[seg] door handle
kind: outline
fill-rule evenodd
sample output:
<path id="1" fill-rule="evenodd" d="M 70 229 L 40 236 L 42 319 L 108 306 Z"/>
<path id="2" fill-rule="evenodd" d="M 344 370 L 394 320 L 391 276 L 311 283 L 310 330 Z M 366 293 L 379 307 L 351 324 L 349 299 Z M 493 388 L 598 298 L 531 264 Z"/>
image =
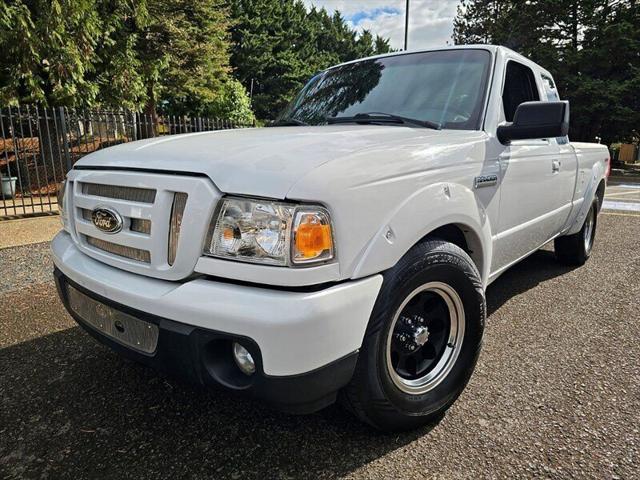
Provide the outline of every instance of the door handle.
<path id="1" fill-rule="evenodd" d="M 561 163 L 559 160 L 553 160 L 552 163 L 552 173 L 557 173 L 560 171 Z"/>

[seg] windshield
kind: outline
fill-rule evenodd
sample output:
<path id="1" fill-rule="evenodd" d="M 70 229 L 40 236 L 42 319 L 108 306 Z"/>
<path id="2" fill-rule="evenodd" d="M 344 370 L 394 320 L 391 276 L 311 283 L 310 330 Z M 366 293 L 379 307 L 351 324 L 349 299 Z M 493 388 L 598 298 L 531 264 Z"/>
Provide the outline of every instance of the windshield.
<path id="1" fill-rule="evenodd" d="M 300 124 L 318 125 L 327 123 L 327 119 L 333 117 L 352 117 L 358 114 L 381 113 L 432 122 L 443 128 L 473 130 L 479 129 L 491 59 L 490 53 L 485 50 L 455 50 L 427 52 L 392 56 L 376 59 L 359 61 L 327 70 L 313 77 L 278 118 L 278 122 L 296 121 Z"/>

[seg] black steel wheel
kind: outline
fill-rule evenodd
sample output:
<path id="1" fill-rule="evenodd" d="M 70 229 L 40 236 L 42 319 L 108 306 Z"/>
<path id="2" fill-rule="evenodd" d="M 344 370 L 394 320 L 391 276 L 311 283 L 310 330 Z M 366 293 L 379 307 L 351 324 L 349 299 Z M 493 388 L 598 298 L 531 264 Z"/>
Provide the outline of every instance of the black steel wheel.
<path id="1" fill-rule="evenodd" d="M 463 390 L 472 374 L 480 350 L 486 313 L 483 287 L 478 270 L 468 254 L 457 246 L 445 241 L 434 239 L 417 244 L 391 269 L 385 272 L 382 287 L 372 313 L 353 378 L 341 396 L 347 407 L 362 420 L 383 431 L 397 431 L 415 428 L 440 417 L 454 402 Z"/>
<path id="2" fill-rule="evenodd" d="M 390 377 L 399 389 L 409 394 L 424 393 L 435 387 L 448 373 L 454 364 L 461 350 L 465 324 L 464 309 L 459 294 L 450 286 L 441 282 L 430 282 L 419 287 L 408 296 L 396 311 L 387 340 L 387 365 Z"/>

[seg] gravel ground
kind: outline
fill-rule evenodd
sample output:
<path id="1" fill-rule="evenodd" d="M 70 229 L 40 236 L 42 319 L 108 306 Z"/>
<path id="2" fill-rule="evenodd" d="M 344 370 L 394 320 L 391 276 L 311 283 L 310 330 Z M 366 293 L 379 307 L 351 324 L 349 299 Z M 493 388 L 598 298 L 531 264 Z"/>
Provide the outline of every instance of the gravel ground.
<path id="1" fill-rule="evenodd" d="M 466 391 L 438 424 L 404 435 L 382 435 L 356 422 L 337 405 L 307 417 L 288 416 L 269 410 L 257 402 L 180 383 L 122 359 L 94 341 L 72 322 L 57 299 L 44 244 L 0 250 L 0 399 L 0 477 L 9 478 L 375 478 L 499 478 L 530 477 L 606 479 L 640 477 L 640 313 L 640 216 L 609 214 L 601 216 L 595 254 L 585 266 L 576 270 L 557 265 L 548 249 L 539 252 L 502 276 L 487 292 L 490 313 L 483 351 L 476 371 Z"/>
<path id="2" fill-rule="evenodd" d="M 0 220 L 0 249 L 17 246 L 50 241 L 61 228 L 60 217 L 56 215 L 14 220 Z"/>
<path id="3" fill-rule="evenodd" d="M 13 248 L 0 249 L 0 295 L 23 289 L 32 285 L 50 282 L 52 279 L 53 264 L 50 257 L 49 248 L 49 242 L 31 245 L 27 245 Z M 4 328 L 4 318 L 2 324 Z"/>

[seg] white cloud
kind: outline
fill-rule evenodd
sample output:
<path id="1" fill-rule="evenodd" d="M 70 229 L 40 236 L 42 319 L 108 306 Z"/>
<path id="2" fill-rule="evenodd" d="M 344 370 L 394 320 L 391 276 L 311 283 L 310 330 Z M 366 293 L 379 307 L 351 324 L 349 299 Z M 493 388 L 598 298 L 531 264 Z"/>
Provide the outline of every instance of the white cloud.
<path id="1" fill-rule="evenodd" d="M 308 7 L 314 5 L 319 8 L 323 7 L 330 13 L 338 9 L 346 19 L 354 18 L 358 20 L 355 26 L 353 22 L 349 22 L 352 27 L 359 30 L 368 29 L 374 34 L 390 38 L 392 47 L 398 49 L 403 48 L 404 39 L 405 5 L 405 0 L 303 0 Z M 452 43 L 453 22 L 459 0 L 410 0 L 409 48 L 413 49 L 445 46 Z"/>

